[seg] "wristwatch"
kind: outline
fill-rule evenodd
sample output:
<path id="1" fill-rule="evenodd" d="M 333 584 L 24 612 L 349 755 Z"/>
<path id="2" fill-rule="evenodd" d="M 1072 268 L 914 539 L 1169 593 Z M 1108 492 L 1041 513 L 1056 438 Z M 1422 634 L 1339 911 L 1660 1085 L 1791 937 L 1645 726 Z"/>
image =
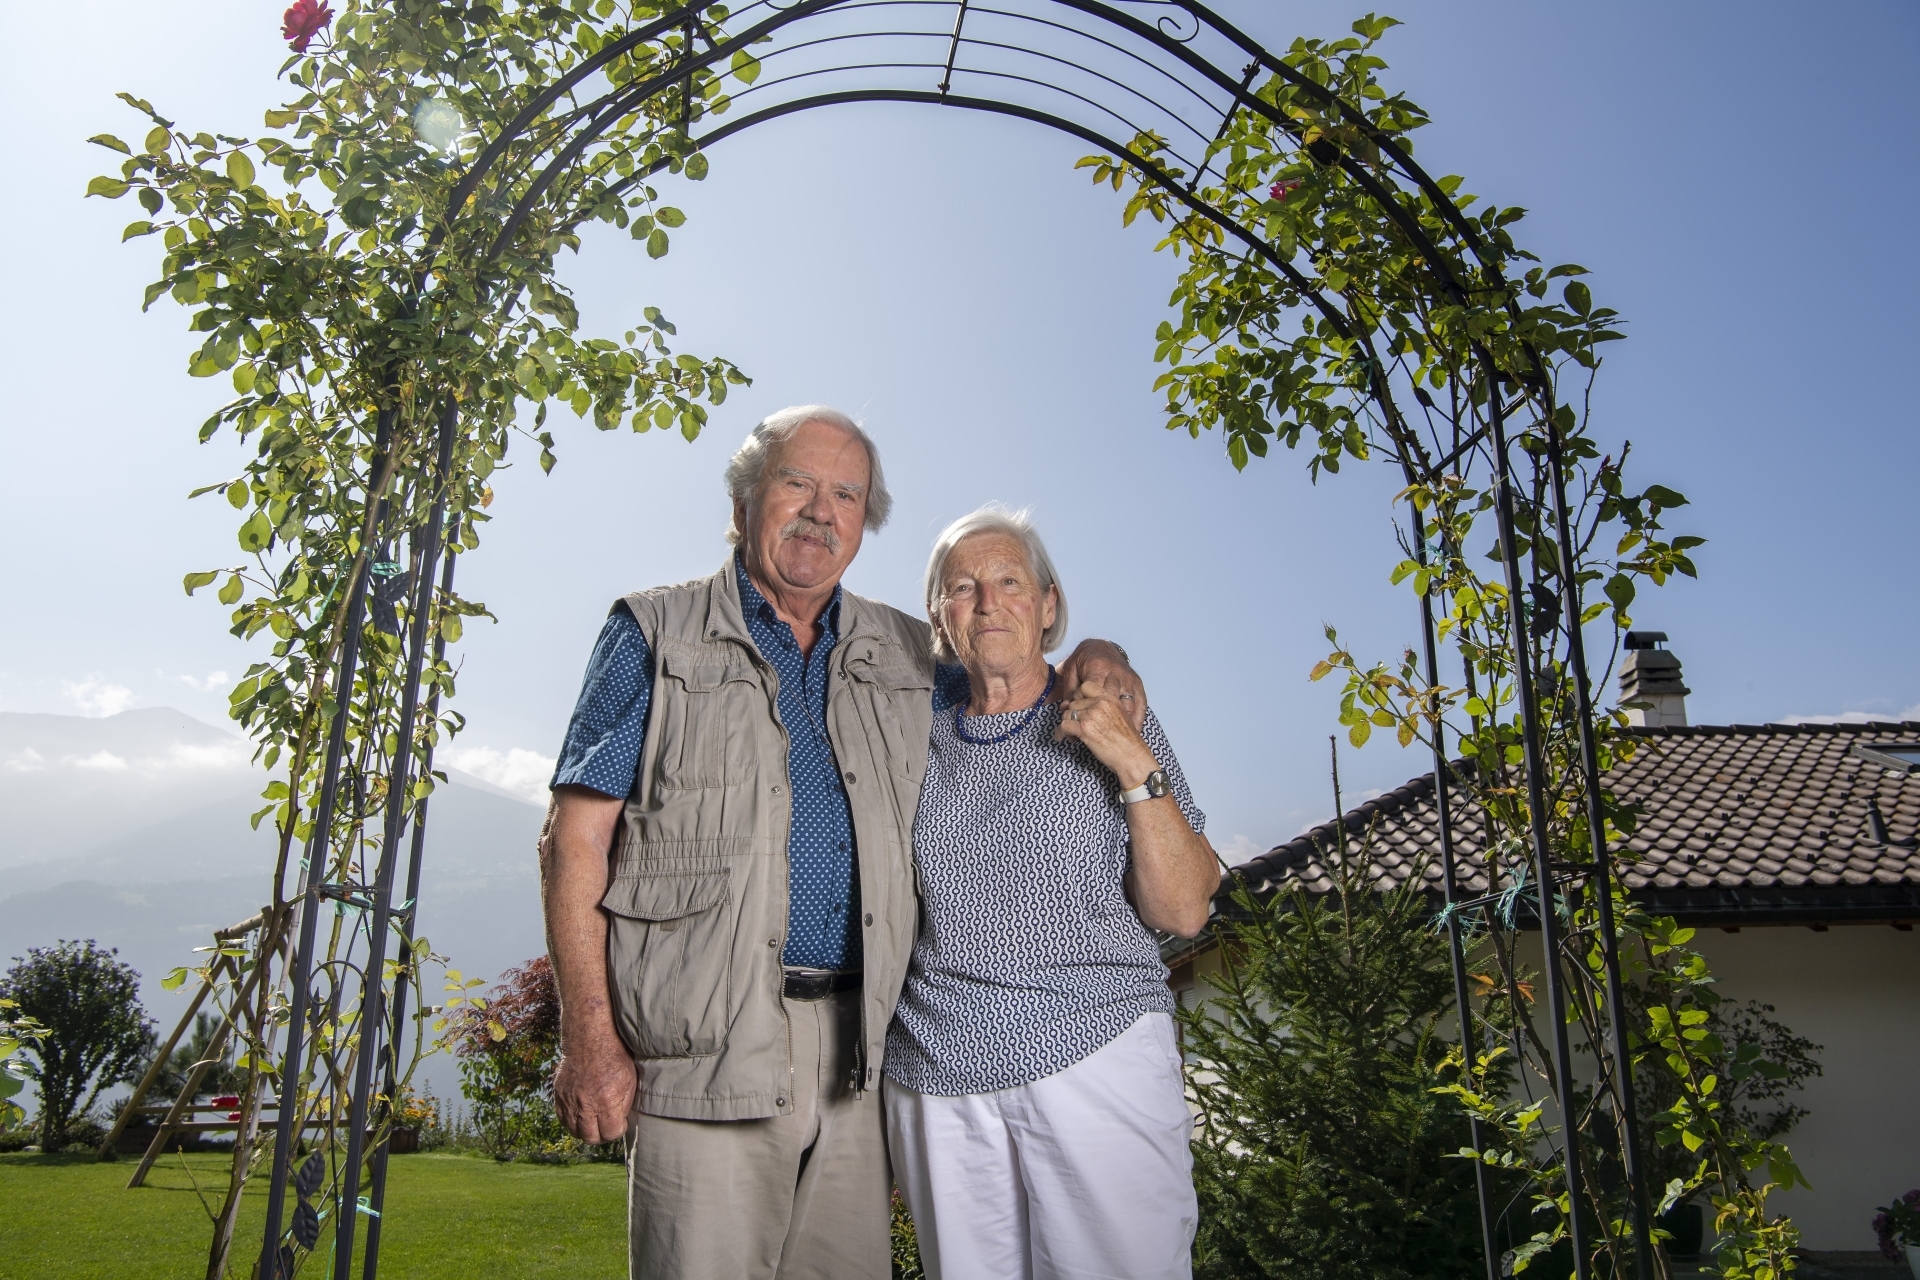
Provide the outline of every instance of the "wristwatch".
<path id="1" fill-rule="evenodd" d="M 1133 804 L 1152 798 L 1164 797 L 1171 793 L 1171 786 L 1167 775 L 1163 769 L 1154 769 L 1140 786 L 1120 791 L 1120 797 L 1124 804 Z"/>

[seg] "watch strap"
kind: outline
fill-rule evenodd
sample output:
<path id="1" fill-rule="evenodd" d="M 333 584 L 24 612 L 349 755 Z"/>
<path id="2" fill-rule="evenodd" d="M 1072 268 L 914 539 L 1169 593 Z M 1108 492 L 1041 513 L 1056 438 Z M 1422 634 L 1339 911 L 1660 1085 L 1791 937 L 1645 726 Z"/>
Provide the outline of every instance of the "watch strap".
<path id="1" fill-rule="evenodd" d="M 1141 785 L 1120 791 L 1120 798 L 1124 804 L 1133 804 L 1155 797 L 1171 794 L 1171 785 L 1163 769 L 1153 770 Z"/>

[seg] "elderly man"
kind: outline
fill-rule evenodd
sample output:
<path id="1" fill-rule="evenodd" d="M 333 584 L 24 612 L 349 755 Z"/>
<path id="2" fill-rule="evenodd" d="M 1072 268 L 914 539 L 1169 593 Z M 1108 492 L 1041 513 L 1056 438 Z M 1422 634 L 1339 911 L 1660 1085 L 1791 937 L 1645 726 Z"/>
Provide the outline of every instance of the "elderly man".
<path id="1" fill-rule="evenodd" d="M 839 586 L 867 531 L 884 525 L 891 503 L 872 441 L 844 413 L 801 405 L 758 424 L 727 469 L 736 553 L 710 578 L 633 594 L 614 606 L 597 642 L 560 758 L 540 857 L 549 947 L 561 995 L 563 1056 L 553 1087 L 562 1122 L 588 1143 L 629 1136 L 630 1271 L 635 1280 L 879 1280 L 889 1274 L 890 1173 L 877 1094 L 882 1053 L 915 938 L 919 910 L 911 859 L 913 821 L 928 757 L 933 670 L 928 624 Z M 1095 676 L 1138 695 L 1138 682 L 1114 645 L 1087 642 L 1061 670 L 1063 691 Z"/>

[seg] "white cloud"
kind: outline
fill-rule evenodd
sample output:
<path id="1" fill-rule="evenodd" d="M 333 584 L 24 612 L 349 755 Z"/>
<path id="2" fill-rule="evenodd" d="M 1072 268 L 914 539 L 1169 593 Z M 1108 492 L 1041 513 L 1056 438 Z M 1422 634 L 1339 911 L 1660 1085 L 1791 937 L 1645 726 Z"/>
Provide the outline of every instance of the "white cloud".
<path id="1" fill-rule="evenodd" d="M 115 715 L 130 708 L 136 699 L 134 693 L 126 687 L 108 682 L 100 674 L 94 673 L 77 682 L 62 682 L 63 695 L 76 706 L 83 716 L 98 718 Z"/>
<path id="2" fill-rule="evenodd" d="M 125 758 L 105 750 L 101 750 L 85 757 L 71 756 L 64 758 L 62 762 L 78 769 L 105 772 L 125 772 L 128 768 L 128 763 Z"/>
<path id="3" fill-rule="evenodd" d="M 9 757 L 5 763 L 5 768 L 11 772 L 29 773 L 44 771 L 48 765 L 46 758 L 33 748 L 27 748 Z"/>
<path id="4" fill-rule="evenodd" d="M 232 683 L 229 673 L 223 670 L 210 672 L 205 678 L 198 678 L 189 674 L 178 675 L 176 679 L 197 691 L 205 693 L 224 689 Z"/>
<path id="5" fill-rule="evenodd" d="M 251 744 L 244 740 L 236 739 L 229 743 L 196 744 L 176 743 L 169 745 L 167 757 L 140 761 L 148 767 L 214 770 L 244 768 L 251 762 Z"/>
<path id="6" fill-rule="evenodd" d="M 556 758 L 523 748 L 513 748 L 505 752 L 486 747 L 445 749 L 438 755 L 445 763 L 537 804 L 545 805 L 548 798 L 548 784 L 556 764 Z"/>
<path id="7" fill-rule="evenodd" d="M 1777 717 L 1770 722 L 1778 724 L 1858 724 L 1895 722 L 1920 720 L 1920 703 L 1916 703 L 1898 712 L 1851 711 L 1835 714 L 1796 714 Z"/>
<path id="8" fill-rule="evenodd" d="M 1245 834 L 1234 834 L 1223 844 L 1216 845 L 1216 851 L 1228 866 L 1238 866 L 1266 852 L 1270 846 L 1257 842 Z"/>

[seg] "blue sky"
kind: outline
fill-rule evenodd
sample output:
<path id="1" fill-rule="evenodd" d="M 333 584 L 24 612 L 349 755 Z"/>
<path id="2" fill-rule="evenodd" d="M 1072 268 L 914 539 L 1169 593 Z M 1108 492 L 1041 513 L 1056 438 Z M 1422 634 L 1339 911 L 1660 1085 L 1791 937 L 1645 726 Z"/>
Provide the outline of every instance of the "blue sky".
<path id="1" fill-rule="evenodd" d="M 569 271 L 589 330 L 619 331 L 651 303 L 679 324 L 684 349 L 731 356 L 753 376 L 697 444 L 559 425 L 560 466 L 544 478 L 527 455 L 501 481 L 486 542 L 460 574 L 502 621 L 469 629 L 460 690 L 469 762 L 524 786 L 556 748 L 599 617 L 622 591 L 709 572 L 723 557 L 722 462 L 758 415 L 790 403 L 824 399 L 864 418 L 884 448 L 897 514 L 856 563 L 849 585 L 912 609 L 931 534 L 987 498 L 1032 506 L 1072 593 L 1076 632 L 1117 638 L 1133 652 L 1221 846 L 1250 854 L 1325 816 L 1335 690 L 1305 681 L 1331 621 L 1363 656 L 1390 656 L 1414 637 L 1412 598 L 1390 587 L 1392 475 L 1363 467 L 1311 486 L 1298 459 L 1281 454 L 1236 475 L 1214 441 L 1162 430 L 1149 358 L 1173 272 L 1145 229 L 1119 227 L 1119 202 L 1070 167 L 1086 148 L 1020 123 L 908 108 L 856 107 L 786 119 L 725 144 L 707 182 L 674 192 L 690 221 L 657 264 L 621 236 L 593 236 Z M 1920 117 L 1920 10 L 1909 3 L 1553 5 L 1462 1 L 1399 5 L 1386 78 L 1434 115 L 1418 144 L 1429 169 L 1466 174 L 1466 189 L 1531 210 L 1520 237 L 1543 258 L 1587 265 L 1596 297 L 1630 321 L 1599 380 L 1597 431 L 1610 446 L 1631 437 L 1639 475 L 1692 496 L 1674 527 L 1707 537 L 1701 576 L 1643 602 L 1637 621 L 1669 632 L 1686 668 L 1695 722 L 1751 722 L 1804 714 L 1920 715 L 1919 604 L 1911 570 L 1920 443 L 1906 377 L 1919 333 L 1911 230 Z M 116 243 L 132 206 L 79 198 L 111 157 L 81 139 L 135 126 L 111 93 L 128 88 L 191 127 L 247 134 L 279 98 L 277 6 L 216 1 L 185 7 L 88 1 L 0 10 L 0 161 L 13 176 L 0 222 L 12 250 L 0 327 L 0 591 L 0 710 L 92 713 L 167 704 L 220 723 L 223 681 L 249 661 L 212 600 L 183 598 L 181 573 L 232 561 L 231 511 L 184 494 L 236 470 L 230 444 L 193 441 L 220 388 L 186 378 L 184 316 L 166 303 L 138 312 L 158 246 Z M 1344 30 L 1357 8 L 1220 2 L 1219 9 L 1269 43 Z M 1402 782 L 1422 761 L 1379 744 L 1342 757 L 1349 794 Z"/>

